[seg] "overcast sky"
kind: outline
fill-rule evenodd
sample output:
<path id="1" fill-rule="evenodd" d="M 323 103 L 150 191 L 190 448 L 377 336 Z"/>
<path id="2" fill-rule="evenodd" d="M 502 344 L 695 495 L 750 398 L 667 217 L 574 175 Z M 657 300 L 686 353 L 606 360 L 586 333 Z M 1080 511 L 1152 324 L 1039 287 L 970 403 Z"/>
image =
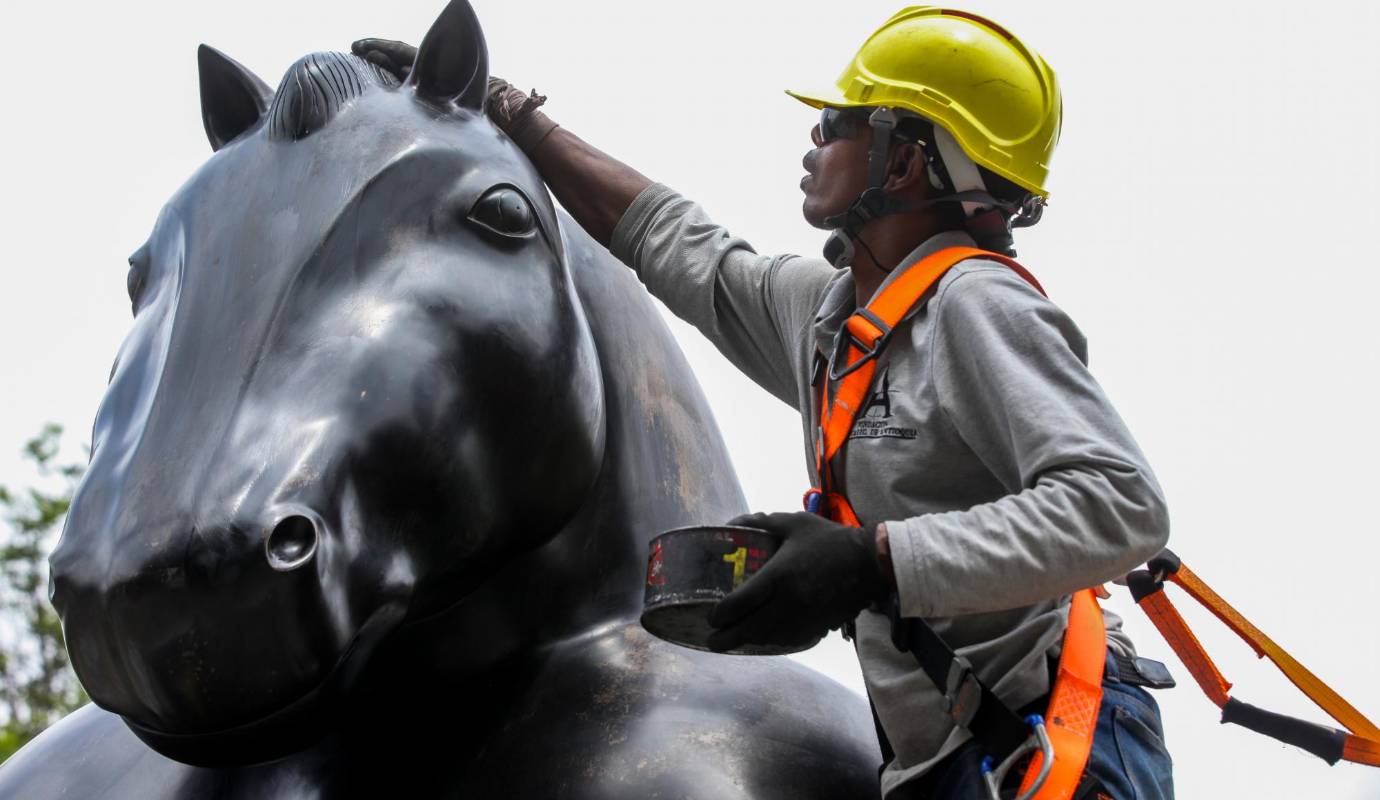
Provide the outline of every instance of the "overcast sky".
<path id="1" fill-rule="evenodd" d="M 1089 337 L 1093 368 L 1144 449 L 1170 498 L 1174 547 L 1197 572 L 1364 711 L 1380 716 L 1380 632 L 1370 616 L 1379 605 L 1375 500 L 1380 436 L 1376 306 L 1380 49 L 1375 47 L 1377 5 L 1368 3 L 1042 3 L 990 0 L 965 6 L 995 18 L 1042 52 L 1061 78 L 1067 109 L 1044 222 L 1017 238 L 1021 257 Z M 47 420 L 67 425 L 74 445 L 85 440 L 116 349 L 129 324 L 124 260 L 147 237 L 161 205 L 209 154 L 199 115 L 194 47 L 207 41 L 254 69 L 272 85 L 295 58 L 370 34 L 419 41 L 441 2 L 376 3 L 353 0 L 240 0 L 230 3 L 129 0 L 119 3 L 5 3 L 0 9 L 10 75 L 0 139 L 0 234 L 8 259 L 0 302 L 0 484 L 25 483 L 17 448 Z M 696 199 L 761 252 L 817 252 L 824 236 L 800 219 L 798 180 L 815 113 L 781 92 L 831 82 L 864 37 L 901 5 L 873 0 L 765 2 L 474 2 L 488 35 L 493 72 L 550 95 L 549 113 L 574 132 Z M 1168 661 L 1184 685 L 1160 695 L 1181 798 L 1372 798 L 1380 796 L 1380 772 L 1346 764 L 1330 768 L 1310 756 L 1216 721 L 1216 712 L 1121 590 L 1108 607 L 1124 612 L 1144 654 Z M 677 322 L 674 328 L 705 387 L 753 508 L 796 508 L 806 479 L 795 413 L 745 381 L 692 330 Z M 1201 613 L 1189 615 L 1245 701 L 1322 720 L 1276 673 Z M 850 648 L 835 637 L 803 658 L 853 688 L 862 687 Z"/>

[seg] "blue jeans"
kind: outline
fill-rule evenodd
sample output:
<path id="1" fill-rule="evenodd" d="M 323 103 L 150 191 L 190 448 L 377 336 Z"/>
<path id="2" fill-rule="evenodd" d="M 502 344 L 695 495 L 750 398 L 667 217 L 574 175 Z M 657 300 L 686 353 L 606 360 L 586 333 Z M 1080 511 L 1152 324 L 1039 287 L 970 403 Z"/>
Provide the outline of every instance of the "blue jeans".
<path id="1" fill-rule="evenodd" d="M 1173 800 L 1172 761 L 1165 747 L 1158 705 L 1152 696 L 1141 687 L 1120 683 L 1115 662 L 1109 657 L 1103 684 L 1103 696 L 1091 751 L 1085 773 L 1101 781 L 1104 793 L 1114 800 Z M 929 791 L 918 796 L 929 800 L 988 800 L 980 769 L 983 756 L 975 742 L 969 741 L 951 754 L 920 781 Z M 912 797 L 904 789 L 898 793 L 903 797 Z"/>

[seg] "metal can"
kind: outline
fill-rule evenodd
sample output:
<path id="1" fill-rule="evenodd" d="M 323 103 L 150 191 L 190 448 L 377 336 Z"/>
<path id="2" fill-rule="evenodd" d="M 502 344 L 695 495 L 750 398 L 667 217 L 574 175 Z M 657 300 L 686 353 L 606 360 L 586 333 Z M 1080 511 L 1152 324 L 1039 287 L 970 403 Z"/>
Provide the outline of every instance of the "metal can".
<path id="1" fill-rule="evenodd" d="M 756 528 L 720 525 L 678 528 L 662 533 L 651 541 L 641 623 L 646 630 L 664 640 L 697 650 L 708 651 L 708 637 L 714 631 L 706 619 L 713 606 L 757 572 L 781 545 L 779 537 Z M 745 645 L 728 653 L 742 655 L 776 655 L 808 649 L 814 641 L 803 646 L 787 647 L 763 645 Z"/>

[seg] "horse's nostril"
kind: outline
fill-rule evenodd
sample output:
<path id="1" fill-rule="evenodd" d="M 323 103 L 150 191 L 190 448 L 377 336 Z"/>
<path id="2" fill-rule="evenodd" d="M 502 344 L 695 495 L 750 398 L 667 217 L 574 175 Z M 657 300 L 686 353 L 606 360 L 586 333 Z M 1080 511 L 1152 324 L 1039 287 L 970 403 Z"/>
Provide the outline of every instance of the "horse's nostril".
<path id="1" fill-rule="evenodd" d="M 270 533 L 265 542 L 266 555 L 270 566 L 277 570 L 288 571 L 296 569 L 311 561 L 316 551 L 318 540 L 316 528 L 308 518 L 298 515 L 292 515 L 281 520 Z"/>

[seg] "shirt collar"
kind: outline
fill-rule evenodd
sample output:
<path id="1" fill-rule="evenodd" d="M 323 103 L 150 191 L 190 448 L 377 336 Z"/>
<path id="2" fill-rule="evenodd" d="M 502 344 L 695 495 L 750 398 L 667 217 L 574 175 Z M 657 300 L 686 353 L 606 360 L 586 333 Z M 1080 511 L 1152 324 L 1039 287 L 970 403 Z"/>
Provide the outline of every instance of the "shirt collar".
<path id="1" fill-rule="evenodd" d="M 829 284 L 815 318 L 813 329 L 816 345 L 819 351 L 828 354 L 834 352 L 837 337 L 845 321 L 856 309 L 855 286 L 851 268 L 847 268 Z M 965 231 L 944 231 L 929 237 L 899 262 L 902 266 L 892 271 L 878 288 L 871 299 L 875 299 L 878 294 L 906 271 L 927 256 L 949 247 L 972 247 L 976 246 L 973 238 Z"/>

